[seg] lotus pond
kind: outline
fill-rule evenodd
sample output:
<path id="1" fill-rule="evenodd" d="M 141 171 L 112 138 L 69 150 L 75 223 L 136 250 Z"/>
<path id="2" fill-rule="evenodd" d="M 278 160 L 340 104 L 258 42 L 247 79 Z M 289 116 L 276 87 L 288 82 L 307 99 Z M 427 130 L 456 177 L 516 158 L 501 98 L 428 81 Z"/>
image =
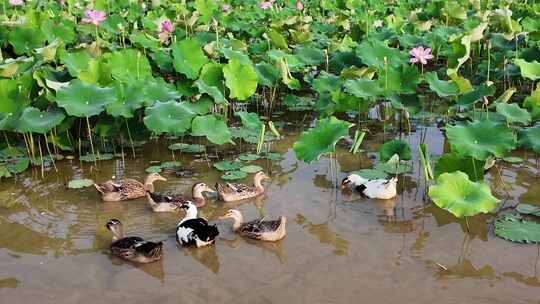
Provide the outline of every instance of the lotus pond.
<path id="1" fill-rule="evenodd" d="M 540 150 L 540 21 L 540 5 L 526 1 L 384 1 L 380 0 L 300 1 L 130 1 L 43 1 L 1 0 L 0 39 L 0 300 L 7 302 L 83 303 L 125 300 L 132 302 L 288 302 L 341 303 L 362 300 L 375 303 L 406 302 L 540 303 L 540 187 L 538 154 Z M 218 226 L 221 233 L 214 246 L 198 249 L 179 249 L 174 238 L 175 226 L 183 214 L 153 214 L 145 199 L 119 203 L 102 203 L 92 183 L 127 177 L 141 180 L 149 172 L 160 172 L 169 181 L 156 184 L 158 191 L 187 193 L 195 182 L 249 181 L 260 169 L 272 176 L 264 196 L 237 204 L 224 204 L 212 198 L 199 214 Z M 163 261 L 139 266 L 112 257 L 108 251 L 112 235 L 103 225 L 111 217 L 124 222 L 128 234 L 166 242 Z M 287 238 L 274 244 L 249 241 L 235 235 L 227 222 L 216 220 L 232 207 L 244 211 L 246 218 L 288 216 Z M 340 188 L 342 178 L 352 173 L 371 179 L 398 177 L 398 196 L 389 200 L 368 199 Z"/>

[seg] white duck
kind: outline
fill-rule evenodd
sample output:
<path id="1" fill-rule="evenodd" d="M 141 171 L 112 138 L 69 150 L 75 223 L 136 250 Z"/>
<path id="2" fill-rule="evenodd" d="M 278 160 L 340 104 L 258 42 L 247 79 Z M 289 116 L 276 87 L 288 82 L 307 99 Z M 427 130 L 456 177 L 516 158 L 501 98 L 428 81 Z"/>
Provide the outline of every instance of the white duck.
<path id="1" fill-rule="evenodd" d="M 380 199 L 390 199 L 394 198 L 397 194 L 397 176 L 390 179 L 374 179 L 370 180 L 362 177 L 356 174 L 352 174 L 342 180 L 342 188 L 346 188 L 350 189 L 353 188 L 357 191 L 369 198 Z"/>
<path id="2" fill-rule="evenodd" d="M 193 202 L 187 201 L 179 207 L 186 210 L 186 215 L 183 220 L 178 223 L 176 233 L 178 243 L 183 246 L 190 246 L 203 247 L 214 243 L 215 239 L 220 233 L 215 225 L 209 225 L 206 220 L 197 217 L 197 207 Z"/>

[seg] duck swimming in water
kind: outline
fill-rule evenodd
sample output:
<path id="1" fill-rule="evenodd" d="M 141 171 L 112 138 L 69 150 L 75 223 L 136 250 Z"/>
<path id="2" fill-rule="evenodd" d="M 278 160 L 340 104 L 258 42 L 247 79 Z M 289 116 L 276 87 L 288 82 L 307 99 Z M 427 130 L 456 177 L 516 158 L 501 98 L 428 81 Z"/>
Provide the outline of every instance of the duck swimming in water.
<path id="1" fill-rule="evenodd" d="M 139 237 L 125 237 L 124 235 L 122 223 L 116 219 L 109 219 L 105 227 L 112 232 L 113 236 L 110 248 L 112 254 L 129 261 L 140 263 L 149 263 L 157 261 L 162 258 L 163 246 L 163 242 L 154 242 L 146 241 Z"/>
<path id="2" fill-rule="evenodd" d="M 134 179 L 125 179 L 120 182 L 117 182 L 110 180 L 106 182 L 94 185 L 97 190 L 102 196 L 102 200 L 111 202 L 116 201 L 121 201 L 135 199 L 145 196 L 147 191 L 152 192 L 154 191 L 153 183 L 156 181 L 167 181 L 164 177 L 157 173 L 150 173 L 145 179 L 144 184 Z"/>
<path id="3" fill-rule="evenodd" d="M 397 194 L 397 176 L 390 179 L 368 179 L 364 178 L 356 174 L 352 174 L 343 179 L 342 184 L 342 189 L 353 189 L 364 195 L 369 198 L 380 199 L 386 200 L 394 198 Z"/>
<path id="4" fill-rule="evenodd" d="M 186 216 L 178 223 L 176 231 L 176 237 L 179 244 L 183 246 L 190 246 L 203 247 L 214 243 L 216 238 L 220 233 L 215 225 L 209 225 L 205 219 L 199 218 L 197 216 L 197 206 L 192 202 L 189 201 L 182 204 L 180 208 L 186 210 Z"/>
<path id="5" fill-rule="evenodd" d="M 231 218 L 234 220 L 233 225 L 233 230 L 242 236 L 256 240 L 269 241 L 277 241 L 283 239 L 286 234 L 286 217 L 282 216 L 276 220 L 264 220 L 264 218 L 257 219 L 249 222 L 244 222 L 242 213 L 238 210 L 229 210 L 226 214 L 218 219 L 224 219 Z"/>
<path id="6" fill-rule="evenodd" d="M 208 192 L 215 193 L 216 191 L 207 186 L 205 183 L 200 182 L 193 185 L 192 190 L 192 196 L 193 198 L 189 200 L 184 196 L 180 194 L 176 194 L 166 195 L 148 191 L 147 194 L 148 201 L 154 212 L 173 212 L 179 210 L 182 204 L 192 200 L 198 208 L 205 206 L 206 200 L 203 193 Z"/>
<path id="7" fill-rule="evenodd" d="M 216 183 L 216 189 L 218 193 L 220 199 L 225 202 L 231 202 L 243 200 L 253 198 L 262 194 L 266 191 L 265 190 L 262 184 L 262 180 L 266 179 L 270 179 L 265 173 L 261 171 L 254 175 L 254 186 L 249 186 L 244 184 L 236 183 L 230 183 L 222 184 Z"/>

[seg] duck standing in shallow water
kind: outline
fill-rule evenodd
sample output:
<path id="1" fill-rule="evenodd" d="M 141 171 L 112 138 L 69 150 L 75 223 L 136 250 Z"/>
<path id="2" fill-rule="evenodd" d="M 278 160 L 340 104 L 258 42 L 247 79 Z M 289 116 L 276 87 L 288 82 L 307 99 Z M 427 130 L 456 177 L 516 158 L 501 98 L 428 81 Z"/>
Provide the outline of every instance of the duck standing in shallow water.
<path id="1" fill-rule="evenodd" d="M 354 188 L 355 190 L 369 198 L 380 199 L 390 199 L 394 198 L 397 194 L 397 176 L 390 179 L 374 179 L 370 180 L 362 177 L 356 174 L 352 174 L 342 180 L 342 189 L 350 189 Z"/>
<path id="2" fill-rule="evenodd" d="M 147 194 L 148 201 L 154 212 L 173 212 L 179 210 L 182 204 L 186 203 L 189 201 L 193 201 L 198 208 L 202 207 L 206 204 L 206 200 L 203 193 L 208 192 L 215 193 L 216 191 L 207 186 L 205 183 L 200 182 L 193 185 L 192 190 L 192 200 L 189 200 L 180 194 L 165 195 L 152 192 L 148 191 Z"/>
<path id="3" fill-rule="evenodd" d="M 262 180 L 266 179 L 270 179 L 265 173 L 261 171 L 254 175 L 254 186 L 249 186 L 244 184 L 234 183 L 230 183 L 222 184 L 216 183 L 216 189 L 218 193 L 220 200 L 227 202 L 231 202 L 238 201 L 255 197 L 263 194 L 265 190 L 262 184 Z"/>
<path id="4" fill-rule="evenodd" d="M 145 179 L 144 184 L 134 179 L 125 179 L 120 182 L 117 182 L 110 180 L 106 182 L 94 185 L 97 190 L 102 196 L 102 200 L 111 202 L 116 201 L 121 201 L 135 199 L 146 196 L 147 191 L 152 192 L 154 191 L 154 187 L 153 183 L 156 181 L 168 181 L 158 173 L 152 173 L 147 175 Z"/>
<path id="5" fill-rule="evenodd" d="M 190 246 L 203 247 L 214 243 L 215 239 L 220 233 L 215 225 L 209 225 L 206 220 L 197 217 L 197 206 L 192 202 L 189 201 L 181 205 L 181 208 L 186 210 L 186 215 L 183 220 L 178 223 L 176 231 L 176 237 L 179 244 L 183 246 Z"/>
<path id="6" fill-rule="evenodd" d="M 249 222 L 244 223 L 242 213 L 238 210 L 229 210 L 226 214 L 218 219 L 224 219 L 231 218 L 234 220 L 233 225 L 233 230 L 243 236 L 252 239 L 266 241 L 277 241 L 283 239 L 286 234 L 286 217 L 282 216 L 276 220 L 264 220 L 264 218 L 257 219 Z"/>
<path id="7" fill-rule="evenodd" d="M 149 263 L 157 261 L 162 258 L 163 246 L 163 242 L 154 242 L 146 241 L 139 237 L 124 237 L 123 226 L 119 220 L 115 219 L 109 219 L 105 227 L 113 233 L 113 241 L 110 246 L 111 253 L 123 259 L 134 262 L 141 263 Z"/>

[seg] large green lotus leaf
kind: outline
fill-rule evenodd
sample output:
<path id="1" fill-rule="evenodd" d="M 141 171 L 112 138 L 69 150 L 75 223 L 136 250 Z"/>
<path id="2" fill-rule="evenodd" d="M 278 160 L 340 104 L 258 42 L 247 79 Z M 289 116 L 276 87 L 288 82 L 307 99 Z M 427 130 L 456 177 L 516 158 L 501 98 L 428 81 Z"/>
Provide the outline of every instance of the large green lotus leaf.
<path id="1" fill-rule="evenodd" d="M 327 93 L 332 93 L 337 91 L 341 91 L 342 87 L 342 82 L 338 76 L 333 74 L 328 73 L 323 70 L 318 77 L 313 81 L 313 89 L 320 95 Z M 366 88 L 366 91 L 370 92 L 371 88 Z M 365 87 L 361 87 L 361 89 L 363 88 Z"/>
<path id="2" fill-rule="evenodd" d="M 66 43 L 71 43 L 75 41 L 76 37 L 75 28 L 75 24 L 72 20 L 58 16 L 53 19 L 46 20 L 41 24 L 41 28 L 44 34 L 49 42 L 59 39 Z"/>
<path id="3" fill-rule="evenodd" d="M 169 102 L 157 102 L 152 106 L 146 108 L 145 112 L 144 123 L 147 128 L 153 132 L 159 134 L 163 133 L 182 134 L 186 132 L 191 126 L 192 119 L 197 115 L 185 102 L 167 101 Z"/>
<path id="4" fill-rule="evenodd" d="M 485 160 L 492 155 L 501 158 L 511 151 L 515 148 L 515 137 L 512 131 L 505 126 L 488 120 L 475 121 L 466 125 L 461 125 L 451 126 L 446 128 L 446 134 L 453 149 L 462 155 L 469 156 L 479 160 Z"/>
<path id="5" fill-rule="evenodd" d="M 482 85 L 475 87 L 473 90 L 466 93 L 459 97 L 458 102 L 457 100 L 457 105 L 464 106 L 470 105 L 479 101 L 483 101 L 483 98 L 486 97 L 493 96 L 495 92 L 495 86 L 491 86 Z"/>
<path id="6" fill-rule="evenodd" d="M 255 113 L 243 111 L 237 111 L 239 112 L 235 112 L 235 116 L 240 117 L 240 118 L 242 122 L 243 126 L 249 129 L 259 129 L 262 127 L 262 123 L 258 115 Z"/>
<path id="7" fill-rule="evenodd" d="M 200 80 L 204 81 L 207 85 L 211 86 L 216 87 L 222 92 L 224 88 L 223 81 L 224 83 L 223 70 L 223 65 L 219 63 L 215 62 L 210 62 L 202 67 L 200 74 Z"/>
<path id="8" fill-rule="evenodd" d="M 262 62 L 255 65 L 255 69 L 258 77 L 258 82 L 262 85 L 269 87 L 272 87 L 276 85 L 280 78 L 280 72 L 272 65 L 266 62 Z"/>
<path id="9" fill-rule="evenodd" d="M 445 153 L 438 159 L 434 169 L 436 179 L 439 176 L 444 173 L 452 173 L 458 171 L 464 172 L 468 175 L 470 180 L 475 181 L 482 181 L 484 178 L 484 162 L 467 156 L 463 156 L 456 153 Z"/>
<path id="10" fill-rule="evenodd" d="M 195 0 L 194 2 L 194 6 L 199 14 L 200 14 L 200 20 L 205 23 L 209 23 L 210 22 L 215 12 L 219 7 L 217 2 L 213 0 Z"/>
<path id="11" fill-rule="evenodd" d="M 141 80 L 147 79 L 152 77 L 152 70 L 147 58 L 142 52 L 134 49 L 124 49 L 124 50 L 113 52 L 110 59 L 111 72 L 113 78 L 119 81 L 128 83 Z"/>
<path id="12" fill-rule="evenodd" d="M 60 111 L 40 111 L 39 109 L 32 107 L 27 107 L 23 112 L 17 124 L 17 131 L 22 133 L 27 132 L 37 133 L 44 134 L 53 128 L 61 123 L 65 117 L 64 113 Z"/>
<path id="13" fill-rule="evenodd" d="M 195 82 L 195 84 L 199 90 L 200 93 L 205 93 L 212 97 L 217 104 L 220 104 L 226 102 L 225 98 L 219 88 L 215 86 L 211 86 L 201 79 L 200 79 Z"/>
<path id="14" fill-rule="evenodd" d="M 523 103 L 523 107 L 527 108 L 530 112 L 532 117 L 532 119 L 537 120 L 540 118 L 540 86 L 537 86 L 535 90 L 531 93 L 531 96 L 527 97 Z"/>
<path id="15" fill-rule="evenodd" d="M 28 102 L 24 95 L 19 89 L 19 81 L 10 79 L 0 79 L 0 129 L 5 130 L 10 130 L 14 127 L 16 122 L 24 107 Z"/>
<path id="16" fill-rule="evenodd" d="M 12 45 L 14 50 L 17 55 L 21 55 L 25 53 L 30 55 L 34 49 L 41 47 L 45 44 L 46 38 L 42 31 L 38 28 L 27 26 L 16 26 L 9 32 L 8 41 Z"/>
<path id="17" fill-rule="evenodd" d="M 498 218 L 495 222 L 495 234 L 500 237 L 507 240 L 515 242 L 529 244 L 536 243 L 540 243 L 540 224 L 530 221 L 523 219 L 521 216 L 513 214 L 506 214 L 505 216 Z"/>
<path id="18" fill-rule="evenodd" d="M 376 98 L 384 94 L 384 88 L 382 88 L 376 80 L 362 79 L 357 80 L 347 80 L 345 83 L 345 87 L 348 93 L 360 98 Z"/>
<path id="19" fill-rule="evenodd" d="M 91 59 L 88 63 L 88 67 L 84 70 L 79 73 L 78 78 L 82 81 L 86 83 L 93 84 L 98 84 L 104 86 L 108 85 L 112 82 L 110 66 L 106 60 L 102 59 Z"/>
<path id="20" fill-rule="evenodd" d="M 540 124 L 539 124 L 534 127 L 529 128 L 525 129 L 519 131 L 519 145 L 526 148 L 531 149 L 537 153 L 540 154 Z"/>
<path id="21" fill-rule="evenodd" d="M 513 61 L 516 65 L 520 67 L 521 74 L 523 78 L 528 78 L 534 81 L 540 79 L 540 63 L 536 61 L 536 60 L 532 62 L 528 62 L 522 59 L 517 59 Z"/>
<path id="22" fill-rule="evenodd" d="M 144 86 L 139 83 L 130 84 L 126 83 L 120 83 L 116 82 L 115 85 L 115 90 L 117 95 L 117 99 L 113 103 L 106 105 L 106 110 L 109 115 L 116 117 L 132 118 L 134 114 L 135 110 L 141 108 L 145 100 L 144 91 Z"/>
<path id="23" fill-rule="evenodd" d="M 231 171 L 240 169 L 242 167 L 242 163 L 238 161 L 221 161 L 213 164 L 214 167 L 220 171 Z"/>
<path id="24" fill-rule="evenodd" d="M 439 79 L 436 72 L 427 72 L 424 76 L 429 85 L 431 90 L 436 92 L 439 97 L 443 97 L 454 96 L 458 95 L 460 92 L 459 87 L 456 83 L 452 81 L 448 81 L 440 80 Z"/>
<path id="25" fill-rule="evenodd" d="M 205 55 L 196 39 L 187 38 L 183 40 L 176 43 L 172 46 L 172 53 L 174 61 L 173 63 L 175 68 L 177 72 L 184 74 L 187 78 L 192 79 L 198 78 L 199 72 L 202 67 L 208 62 L 208 58 Z"/>
<path id="26" fill-rule="evenodd" d="M 73 77 L 77 77 L 81 72 L 88 69 L 89 62 L 91 58 L 87 52 L 83 51 L 73 52 L 72 53 L 66 52 L 61 52 L 60 56 L 60 60 L 68 70 Z"/>
<path id="27" fill-rule="evenodd" d="M 149 106 L 153 105 L 157 101 L 162 101 L 162 102 L 179 99 L 182 95 L 174 86 L 170 84 L 165 82 L 162 78 L 157 78 L 152 81 L 145 82 L 144 85 L 138 84 L 143 86 L 144 96 L 144 105 Z"/>
<path id="28" fill-rule="evenodd" d="M 317 66 L 323 63 L 325 59 L 324 52 L 321 48 L 310 46 L 300 46 L 295 48 L 295 52 L 296 56 L 300 59 L 300 61 L 307 65 Z"/>
<path id="29" fill-rule="evenodd" d="M 193 119 L 192 128 L 192 136 L 206 136 L 209 141 L 216 144 L 221 145 L 231 141 L 231 134 L 224 120 L 216 118 L 216 116 L 212 115 L 208 115 L 204 116 L 199 116 Z"/>
<path id="30" fill-rule="evenodd" d="M 226 85 L 230 91 L 229 98 L 236 98 L 240 100 L 245 100 L 254 94 L 256 90 L 257 86 L 257 82 L 258 78 L 255 70 L 252 65 L 245 65 L 236 59 L 232 59 L 223 69 L 224 76 L 226 81 Z"/>
<path id="31" fill-rule="evenodd" d="M 287 49 L 289 49 L 288 44 L 284 36 L 277 31 L 273 29 L 270 29 L 267 33 L 268 37 L 269 37 L 271 42 L 278 48 L 286 50 Z"/>
<path id="32" fill-rule="evenodd" d="M 406 173 L 412 171 L 412 166 L 410 165 L 406 162 L 399 160 L 399 156 L 396 154 L 390 159 L 386 162 L 381 162 L 376 164 L 373 170 L 380 171 L 393 175 L 396 175 Z"/>
<path id="33" fill-rule="evenodd" d="M 383 163 L 389 160 L 396 154 L 397 154 L 401 160 L 411 160 L 411 151 L 410 147 L 407 142 L 396 139 L 393 140 L 385 143 L 379 148 L 380 159 Z"/>
<path id="34" fill-rule="evenodd" d="M 530 123 L 532 118 L 530 113 L 526 110 L 520 107 L 514 103 L 510 104 L 504 103 L 497 103 L 496 108 L 497 112 L 506 117 L 508 123 L 512 123 L 516 122 L 526 124 Z"/>
<path id="35" fill-rule="evenodd" d="M 231 60 L 235 59 L 241 62 L 242 64 L 247 65 L 252 65 L 253 63 L 248 55 L 240 51 L 233 50 L 229 48 L 222 48 L 221 51 L 225 57 L 229 60 Z"/>
<path id="36" fill-rule="evenodd" d="M 437 179 L 436 185 L 430 186 L 428 192 L 429 196 L 437 206 L 448 211 L 459 218 L 466 216 L 473 216 L 482 213 L 489 213 L 496 207 L 499 200 L 492 195 L 489 186 L 481 182 L 472 182 L 465 173 L 458 171 L 457 172 L 441 174 Z"/>
<path id="37" fill-rule="evenodd" d="M 348 129 L 354 125 L 350 123 L 338 119 L 333 116 L 328 118 L 318 120 L 315 128 L 312 128 L 307 131 L 303 132 L 298 141 L 294 143 L 293 149 L 297 158 L 306 162 L 309 163 L 319 158 L 321 154 L 335 152 L 335 144 L 342 138 L 348 136 Z"/>
<path id="38" fill-rule="evenodd" d="M 384 42 L 377 40 L 373 39 L 362 42 L 356 51 L 357 55 L 359 56 L 363 63 L 369 66 L 374 66 L 380 69 L 384 70 L 385 66 L 385 57 L 387 61 L 388 67 L 392 68 L 400 66 L 407 63 L 408 59 L 408 55 L 396 48 L 392 48 L 387 46 Z"/>
<path id="39" fill-rule="evenodd" d="M 106 105 L 115 102 L 117 98 L 113 88 L 105 88 L 99 87 L 93 84 L 87 84 L 78 80 L 72 80 L 68 86 L 58 91 L 56 98 L 56 102 L 60 107 L 64 108 L 69 115 L 79 117 L 89 117 L 100 114 L 104 110 Z"/>

